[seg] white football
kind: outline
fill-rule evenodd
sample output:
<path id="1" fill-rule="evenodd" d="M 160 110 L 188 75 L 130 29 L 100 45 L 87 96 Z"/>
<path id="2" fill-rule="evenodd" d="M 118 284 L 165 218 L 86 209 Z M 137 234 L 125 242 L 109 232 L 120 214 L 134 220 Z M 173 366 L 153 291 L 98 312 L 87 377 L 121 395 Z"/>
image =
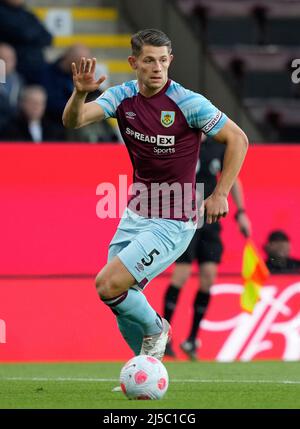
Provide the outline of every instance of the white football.
<path id="1" fill-rule="evenodd" d="M 161 399 L 165 394 L 168 388 L 169 383 L 169 379 L 167 371 L 161 361 L 153 357 L 145 355 L 138 355 L 128 361 L 123 367 L 120 374 L 120 385 L 123 392 L 129 399 L 138 399 L 142 400 L 149 399 Z"/>

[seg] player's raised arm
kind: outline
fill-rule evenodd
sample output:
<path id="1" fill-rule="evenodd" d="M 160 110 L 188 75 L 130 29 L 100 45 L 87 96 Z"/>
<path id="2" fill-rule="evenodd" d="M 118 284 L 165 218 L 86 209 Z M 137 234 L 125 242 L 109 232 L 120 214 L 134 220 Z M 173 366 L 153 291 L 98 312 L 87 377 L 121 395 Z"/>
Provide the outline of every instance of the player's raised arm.
<path id="1" fill-rule="evenodd" d="M 207 223 L 211 223 L 217 221 L 221 216 L 225 216 L 228 212 L 228 206 L 227 197 L 237 177 L 243 163 L 248 147 L 248 140 L 246 134 L 231 120 L 229 118 L 224 126 L 213 138 L 217 141 L 226 144 L 226 148 L 224 157 L 223 168 L 220 178 L 214 191 L 204 202 L 205 210 L 206 208 Z"/>
<path id="2" fill-rule="evenodd" d="M 62 120 L 65 127 L 70 128 L 78 128 L 103 119 L 104 117 L 104 112 L 100 105 L 93 102 L 85 103 L 88 93 L 96 91 L 99 87 L 101 83 L 105 80 L 105 76 L 101 76 L 97 81 L 95 78 L 96 58 L 90 59 L 81 58 L 81 59 L 78 71 L 75 63 L 72 63 L 72 69 L 74 86 L 74 90 L 64 109 Z"/>

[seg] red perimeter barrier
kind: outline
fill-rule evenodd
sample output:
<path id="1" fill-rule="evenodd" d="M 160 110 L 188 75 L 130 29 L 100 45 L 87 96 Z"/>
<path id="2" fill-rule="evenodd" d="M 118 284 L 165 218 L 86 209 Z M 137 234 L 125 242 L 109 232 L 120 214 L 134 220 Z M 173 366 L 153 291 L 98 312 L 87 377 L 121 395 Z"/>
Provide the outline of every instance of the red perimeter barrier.
<path id="1" fill-rule="evenodd" d="M 0 280 L 0 362 L 25 361 L 77 361 L 122 360 L 128 359 L 132 354 L 117 328 L 114 314 L 98 299 L 93 283 L 93 279 L 35 280 L 11 280 Z M 220 276 L 216 284 L 212 289 L 212 300 L 199 334 L 202 345 L 199 352 L 200 359 L 225 361 L 263 359 L 300 360 L 300 279 L 293 276 L 273 276 L 262 290 L 262 299 L 257 305 L 253 314 L 242 312 L 239 303 L 240 294 L 242 287 L 239 277 Z M 192 314 L 192 304 L 197 288 L 197 281 L 194 276 L 182 291 L 172 324 L 173 330 L 174 347 L 180 359 L 185 358 L 179 348 L 179 343 L 185 339 L 189 331 Z M 152 281 L 146 289 L 146 295 L 156 311 L 161 311 L 163 295 L 169 282 L 169 276 L 160 276 Z"/>
<path id="2" fill-rule="evenodd" d="M 0 275 L 25 274 L 65 274 L 96 273 L 105 263 L 107 255 L 107 247 L 118 223 L 118 219 L 99 219 L 96 215 L 96 207 L 100 197 L 96 195 L 97 186 L 104 182 L 110 182 L 118 188 L 119 175 L 127 175 L 129 184 L 132 174 L 129 158 L 125 146 L 116 145 L 72 145 L 46 144 L 40 145 L 0 144 L 0 187 L 1 191 L 0 206 L 1 219 L 0 226 Z M 299 172 L 300 158 L 300 146 L 271 146 L 251 146 L 241 176 L 244 185 L 247 209 L 253 224 L 253 237 L 258 247 L 262 246 L 270 229 L 283 228 L 292 238 L 292 253 L 300 256 L 300 176 Z M 244 240 L 239 232 L 233 217 L 235 211 L 234 204 L 230 202 L 230 213 L 226 219 L 222 221 L 225 250 L 220 272 L 239 272 Z"/>
<path id="3" fill-rule="evenodd" d="M 46 144 L 40 145 L 0 144 L 0 187 L 1 191 L 0 208 L 1 217 L 0 228 L 0 361 L 123 359 L 131 355 L 116 329 L 113 315 L 100 304 L 94 290 L 92 278 L 85 280 L 76 277 L 84 273 L 95 274 L 105 264 L 108 244 L 118 224 L 118 219 L 99 220 L 96 215 L 96 207 L 100 197 L 96 195 L 96 187 L 105 181 L 118 185 L 119 175 L 127 175 L 129 184 L 132 172 L 126 148 L 122 146 L 104 145 L 72 145 Z M 201 358 L 222 360 L 264 358 L 300 359 L 299 326 L 299 277 L 284 277 L 273 278 L 266 290 L 265 307 L 257 307 L 255 315 L 250 317 L 239 312 L 238 299 L 240 279 L 219 276 L 218 284 L 233 282 L 233 291 L 229 296 L 226 288 L 215 286 L 215 294 L 201 334 L 202 343 Z M 300 173 L 300 146 L 281 145 L 251 146 L 241 176 L 245 190 L 248 211 L 254 227 L 253 239 L 261 248 L 270 229 L 283 228 L 292 238 L 292 253 L 300 256 Z M 223 222 L 223 235 L 225 251 L 220 273 L 239 272 L 244 241 L 238 231 L 233 217 L 234 209 L 231 202 L 231 213 Z M 169 278 L 161 277 L 152 282 L 146 290 L 155 306 L 160 310 L 162 294 Z M 181 306 L 174 320 L 175 346 L 186 336 L 189 321 L 180 316 L 188 311 Z M 26 280 L 26 276 L 51 275 L 73 275 L 72 279 Z M 188 301 L 196 284 L 195 278 L 183 294 Z M 273 296 L 274 288 L 283 296 L 282 300 Z M 228 299 L 232 304 L 225 305 Z"/>

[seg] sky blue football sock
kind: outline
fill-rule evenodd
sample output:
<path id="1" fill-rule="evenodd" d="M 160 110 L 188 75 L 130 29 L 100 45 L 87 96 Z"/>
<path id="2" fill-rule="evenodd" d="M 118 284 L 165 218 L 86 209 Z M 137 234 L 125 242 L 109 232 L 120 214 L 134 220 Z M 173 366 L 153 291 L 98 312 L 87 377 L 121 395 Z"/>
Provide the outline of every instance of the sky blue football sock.
<path id="1" fill-rule="evenodd" d="M 135 355 L 139 355 L 141 350 L 144 333 L 143 329 L 141 325 L 135 322 L 133 322 L 127 318 L 122 316 L 117 316 L 117 321 L 119 329 L 123 337 L 127 343 L 134 353 Z"/>
<path id="2" fill-rule="evenodd" d="M 144 332 L 144 335 L 152 335 L 160 333 L 162 330 L 162 322 L 160 317 L 150 305 L 143 293 L 137 290 L 130 288 L 128 291 L 117 297 L 110 299 L 103 299 L 103 302 L 111 308 L 117 316 L 128 319 L 127 320 L 140 324 Z"/>

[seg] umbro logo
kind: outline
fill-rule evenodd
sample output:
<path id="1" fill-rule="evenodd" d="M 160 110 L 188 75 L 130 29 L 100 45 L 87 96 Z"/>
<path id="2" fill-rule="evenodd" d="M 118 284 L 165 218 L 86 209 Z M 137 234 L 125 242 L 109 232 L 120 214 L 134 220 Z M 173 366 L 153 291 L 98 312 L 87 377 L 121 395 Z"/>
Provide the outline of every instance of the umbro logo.
<path id="1" fill-rule="evenodd" d="M 138 272 L 144 271 L 144 267 L 139 261 L 135 267 Z"/>
<path id="2" fill-rule="evenodd" d="M 133 112 L 125 112 L 126 118 L 129 119 L 135 119 L 136 114 Z"/>

